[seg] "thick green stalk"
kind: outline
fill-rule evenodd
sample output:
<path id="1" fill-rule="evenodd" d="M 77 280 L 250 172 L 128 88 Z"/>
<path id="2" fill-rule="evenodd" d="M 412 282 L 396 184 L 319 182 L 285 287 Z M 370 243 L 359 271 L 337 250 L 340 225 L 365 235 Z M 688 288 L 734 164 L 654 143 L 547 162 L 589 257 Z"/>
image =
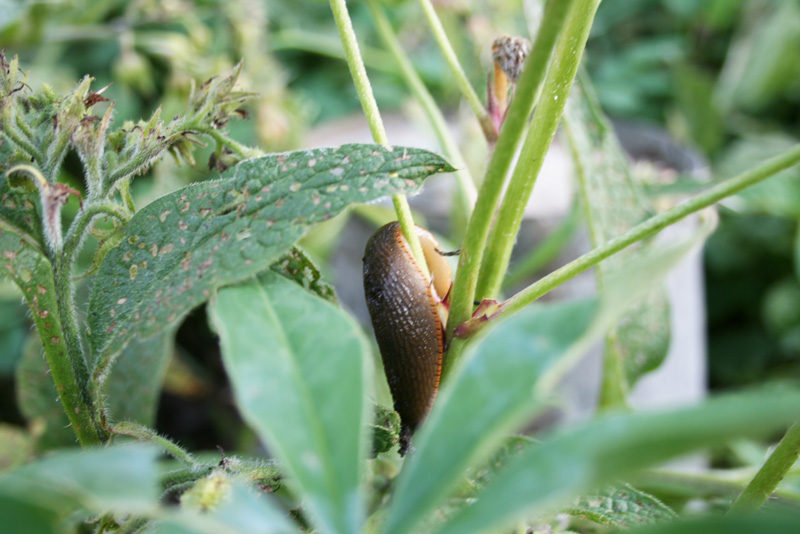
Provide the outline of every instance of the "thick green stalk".
<path id="1" fill-rule="evenodd" d="M 468 224 L 452 292 L 450 314 L 448 322 L 448 339 L 452 339 L 452 332 L 457 325 L 467 320 L 472 314 L 478 277 L 487 240 L 508 172 L 520 143 L 537 94 L 540 90 L 560 32 L 575 0 L 562 0 L 547 4 L 542 24 L 517 85 L 514 97 L 510 105 L 503 124 L 471 217 Z M 461 340 L 453 339 L 448 351 L 443 370 L 444 378 L 456 362 L 463 347 Z"/>
<path id="2" fill-rule="evenodd" d="M 475 183 L 467 167 L 460 149 L 451 134 L 443 114 L 402 48 L 384 12 L 378 5 L 375 0 L 369 0 L 369 5 L 376 23 L 378 32 L 400 68 L 401 73 L 410 89 L 422 106 L 429 120 L 450 163 L 457 169 L 455 173 L 459 184 L 463 211 L 467 214 L 471 213 L 477 194 Z"/>
<path id="3" fill-rule="evenodd" d="M 491 117 L 467 78 L 445 32 L 440 20 L 430 0 L 420 0 L 421 6 L 437 42 L 455 78 L 456 83 L 468 104 L 477 117 L 487 140 L 494 141 L 497 135 Z"/>
<path id="4" fill-rule="evenodd" d="M 551 290 L 577 275 L 594 266 L 604 259 L 635 243 L 652 236 L 664 228 L 673 224 L 693 213 L 697 212 L 770 177 L 783 170 L 800 163 L 800 144 L 793 148 L 735 177 L 726 180 L 660 214 L 650 218 L 619 236 L 610 240 L 555 271 L 533 284 L 506 301 L 492 319 L 500 320 L 519 311 Z"/>
<path id="5" fill-rule="evenodd" d="M 358 95 L 374 141 L 385 146 L 389 146 L 388 138 L 377 106 L 360 52 L 355 34 L 346 4 L 346 0 L 330 0 L 331 8 L 345 52 L 345 57 Z M 392 200 L 403 235 L 406 239 L 417 262 L 427 277 L 430 277 L 422 249 L 415 227 L 411 210 L 405 195 L 393 195 Z"/>
<path id="6" fill-rule="evenodd" d="M 779 484 L 800 456 L 800 421 L 791 426 L 780 442 L 767 459 L 755 476 L 745 488 L 731 507 L 729 513 L 751 513 L 758 510 L 776 490 Z"/>
<path id="7" fill-rule="evenodd" d="M 568 17 L 564 30 L 558 40 L 552 67 L 548 73 L 543 91 L 507 190 L 500 208 L 497 220 L 490 234 L 487 251 L 476 290 L 477 299 L 495 297 L 500 290 L 526 207 L 545 157 L 554 136 L 580 63 L 599 0 L 578 0 Z"/>

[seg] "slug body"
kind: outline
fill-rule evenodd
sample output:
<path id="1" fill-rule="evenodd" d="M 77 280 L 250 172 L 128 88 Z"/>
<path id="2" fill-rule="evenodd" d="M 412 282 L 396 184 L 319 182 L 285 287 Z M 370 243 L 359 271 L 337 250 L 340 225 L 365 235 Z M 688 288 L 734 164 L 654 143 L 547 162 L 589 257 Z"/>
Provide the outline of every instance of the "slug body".
<path id="1" fill-rule="evenodd" d="M 445 342 L 446 302 L 451 282 L 450 268 L 444 258 L 437 252 L 438 244 L 431 234 L 421 228 L 417 229 L 432 279 L 426 277 L 413 255 L 396 221 L 380 228 L 369 240 L 366 246 L 363 271 L 366 300 L 395 407 L 401 418 L 401 455 L 407 448 L 411 435 L 427 414 L 434 400 L 439 385 Z"/>

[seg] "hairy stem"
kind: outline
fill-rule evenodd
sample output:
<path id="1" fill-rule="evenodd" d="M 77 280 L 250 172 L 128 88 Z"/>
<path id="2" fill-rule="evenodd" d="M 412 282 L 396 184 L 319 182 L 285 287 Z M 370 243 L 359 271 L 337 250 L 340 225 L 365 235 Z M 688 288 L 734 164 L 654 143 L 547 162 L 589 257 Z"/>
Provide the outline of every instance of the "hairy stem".
<path id="1" fill-rule="evenodd" d="M 560 32 L 575 0 L 562 0 L 547 4 L 542 25 L 527 60 L 503 124 L 471 217 L 467 227 L 451 299 L 450 317 L 448 321 L 448 339 L 452 339 L 452 332 L 457 325 L 467 320 L 472 314 L 478 277 L 487 240 L 508 172 L 521 141 L 535 99 L 540 90 Z M 443 370 L 443 380 L 456 362 L 463 347 L 462 341 L 454 339 L 449 347 Z"/>
<path id="2" fill-rule="evenodd" d="M 800 163 L 800 144 L 784 153 L 767 161 L 744 173 L 724 181 L 664 212 L 650 218 L 617 237 L 612 239 L 548 275 L 525 289 L 506 301 L 492 318 L 500 319 L 516 313 L 554 288 L 597 264 L 604 259 L 637 242 L 652 236 L 664 228 L 673 224 L 693 213 L 697 212 L 770 177 L 783 170 Z"/>
<path id="3" fill-rule="evenodd" d="M 468 104 L 478 119 L 485 136 L 490 141 L 494 141 L 497 136 L 491 117 L 467 78 L 430 0 L 420 0 L 421 7 L 437 42 L 455 78 L 456 83 Z"/>
<path id="4" fill-rule="evenodd" d="M 111 428 L 113 434 L 132 437 L 144 442 L 152 443 L 179 461 L 190 467 L 197 467 L 202 464 L 187 451 L 178 445 L 167 439 L 161 436 L 154 431 L 137 423 L 131 422 L 119 422 Z"/>
<path id="5" fill-rule="evenodd" d="M 372 136 L 375 142 L 389 147 L 388 138 L 377 106 L 360 52 L 355 34 L 346 4 L 346 0 L 329 0 L 333 14 L 345 52 L 345 56 L 363 111 L 368 122 Z M 405 195 L 393 195 L 392 200 L 402 232 L 417 262 L 427 277 L 430 276 L 419 239 L 416 232 L 410 207 Z"/>
<path id="6" fill-rule="evenodd" d="M 759 509 L 776 490 L 779 484 L 800 456 L 800 421 L 790 427 L 782 439 L 753 478 L 745 488 L 730 508 L 729 513 L 752 513 Z"/>
<path id="7" fill-rule="evenodd" d="M 568 96 L 577 72 L 599 0 L 577 0 L 567 19 L 565 27 L 557 43 L 553 65 L 548 74 L 539 104 L 534 114 L 533 121 L 523 144 L 521 152 L 499 211 L 497 220 L 489 236 L 486 260 L 482 265 L 476 293 L 477 299 L 492 298 L 498 294 L 505 274 L 527 204 L 560 120 Z"/>
<path id="8" fill-rule="evenodd" d="M 212 127 L 199 124 L 188 125 L 188 129 L 194 130 L 207 135 L 213 139 L 219 145 L 225 146 L 231 150 L 242 159 L 246 159 L 265 155 L 265 152 L 259 149 L 250 147 L 234 140 L 223 134 L 218 130 Z"/>
<path id="9" fill-rule="evenodd" d="M 369 0 L 369 5 L 376 23 L 378 32 L 400 68 L 402 76 L 424 110 L 450 163 L 458 169 L 455 173 L 458 181 L 463 211 L 467 214 L 471 213 L 477 194 L 474 180 L 468 170 L 462 154 L 448 127 L 444 116 L 401 46 L 384 12 L 379 6 L 375 0 Z"/>

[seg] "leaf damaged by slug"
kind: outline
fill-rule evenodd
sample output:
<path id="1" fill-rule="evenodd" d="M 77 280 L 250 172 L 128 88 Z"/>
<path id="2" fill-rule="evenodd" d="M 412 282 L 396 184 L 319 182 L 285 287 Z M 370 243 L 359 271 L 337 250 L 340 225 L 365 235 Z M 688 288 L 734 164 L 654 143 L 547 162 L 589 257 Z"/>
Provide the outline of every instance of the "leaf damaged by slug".
<path id="1" fill-rule="evenodd" d="M 370 201 L 387 195 L 416 191 L 428 175 L 454 170 L 441 157 L 424 150 L 399 147 L 388 149 L 377 145 L 353 144 L 335 148 L 305 150 L 245 160 L 229 171 L 219 180 L 194 184 L 159 199 L 137 212 L 128 224 L 121 244 L 107 254 L 97 274 L 89 306 L 89 339 L 95 354 L 108 355 L 120 351 L 131 336 L 150 337 L 177 321 L 192 308 L 208 299 L 216 289 L 249 277 L 265 269 L 294 244 L 313 224 L 329 219 L 353 203 Z"/>

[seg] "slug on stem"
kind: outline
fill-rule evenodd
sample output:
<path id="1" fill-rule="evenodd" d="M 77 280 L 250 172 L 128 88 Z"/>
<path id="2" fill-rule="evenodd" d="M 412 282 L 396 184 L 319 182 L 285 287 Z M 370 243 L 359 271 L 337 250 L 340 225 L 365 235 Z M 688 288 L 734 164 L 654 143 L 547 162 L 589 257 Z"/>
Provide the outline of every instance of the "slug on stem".
<path id="1" fill-rule="evenodd" d="M 406 454 L 413 433 L 428 413 L 438 389 L 445 345 L 445 329 L 447 318 L 447 304 L 451 283 L 451 273 L 448 263 L 438 251 L 439 245 L 430 233 L 418 227 L 417 231 L 431 278 L 426 277 L 412 253 L 398 223 L 392 222 L 380 228 L 368 241 L 365 251 L 363 273 L 366 300 L 396 410 L 401 418 L 400 454 Z"/>

